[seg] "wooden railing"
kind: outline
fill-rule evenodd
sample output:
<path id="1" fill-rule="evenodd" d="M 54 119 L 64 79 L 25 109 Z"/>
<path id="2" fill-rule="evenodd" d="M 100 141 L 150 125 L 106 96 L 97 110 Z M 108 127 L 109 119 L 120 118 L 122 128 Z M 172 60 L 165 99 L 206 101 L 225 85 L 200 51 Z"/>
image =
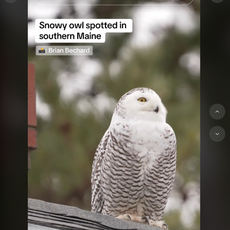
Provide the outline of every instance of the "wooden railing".
<path id="1" fill-rule="evenodd" d="M 35 78 L 35 68 L 34 64 L 30 63 L 28 63 L 28 169 L 30 169 L 30 155 L 31 151 L 37 148 L 37 133 L 36 129 L 37 125 L 36 110 L 36 97 Z"/>

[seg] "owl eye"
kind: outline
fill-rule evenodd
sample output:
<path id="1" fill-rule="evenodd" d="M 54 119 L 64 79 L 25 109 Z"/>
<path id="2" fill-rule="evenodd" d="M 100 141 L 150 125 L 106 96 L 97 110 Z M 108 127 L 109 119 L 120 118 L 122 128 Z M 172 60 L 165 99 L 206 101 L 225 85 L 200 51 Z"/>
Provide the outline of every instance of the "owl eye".
<path id="1" fill-rule="evenodd" d="M 142 102 L 146 102 L 148 100 L 146 98 L 142 97 L 141 97 L 137 99 L 138 101 Z"/>

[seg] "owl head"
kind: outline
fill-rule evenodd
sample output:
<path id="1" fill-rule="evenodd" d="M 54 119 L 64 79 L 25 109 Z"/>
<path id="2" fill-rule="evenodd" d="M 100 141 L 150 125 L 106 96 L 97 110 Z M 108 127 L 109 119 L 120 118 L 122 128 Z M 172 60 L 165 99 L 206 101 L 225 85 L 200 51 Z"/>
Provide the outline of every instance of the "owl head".
<path id="1" fill-rule="evenodd" d="M 161 101 L 161 99 L 156 92 L 151 89 L 147 88 L 134 88 L 122 96 L 118 102 L 115 109 L 114 113 L 114 117 L 119 117 L 128 120 L 132 120 L 136 121 L 140 120 L 151 121 L 162 122 L 166 122 L 166 119 L 167 111 L 165 107 Z"/>

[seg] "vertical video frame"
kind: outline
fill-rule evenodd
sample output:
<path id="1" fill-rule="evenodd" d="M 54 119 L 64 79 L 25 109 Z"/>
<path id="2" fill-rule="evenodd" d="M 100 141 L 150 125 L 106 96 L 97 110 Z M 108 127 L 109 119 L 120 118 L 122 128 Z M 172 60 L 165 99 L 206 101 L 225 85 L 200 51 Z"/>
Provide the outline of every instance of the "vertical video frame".
<path id="1" fill-rule="evenodd" d="M 28 0 L 28 63 L 34 67 L 35 84 L 34 88 L 36 112 L 36 147 L 30 153 L 30 164 L 28 174 L 28 198 L 76 208 L 93 213 L 97 212 L 122 219 L 126 223 L 140 222 L 145 226 L 154 222 L 153 226 L 173 230 L 200 230 L 200 39 L 200 4 L 198 0 L 171 1 L 125 0 L 121 1 L 91 0 L 80 1 L 76 0 Z M 40 225 L 47 226 L 42 223 L 34 222 L 29 218 L 29 229 L 33 230 Z M 166 135 L 167 123 L 173 128 L 168 131 L 176 136 Z M 152 112 L 147 111 L 147 102 Z M 162 220 L 162 224 L 154 224 Z M 94 217 L 89 216 L 89 221 Z"/>

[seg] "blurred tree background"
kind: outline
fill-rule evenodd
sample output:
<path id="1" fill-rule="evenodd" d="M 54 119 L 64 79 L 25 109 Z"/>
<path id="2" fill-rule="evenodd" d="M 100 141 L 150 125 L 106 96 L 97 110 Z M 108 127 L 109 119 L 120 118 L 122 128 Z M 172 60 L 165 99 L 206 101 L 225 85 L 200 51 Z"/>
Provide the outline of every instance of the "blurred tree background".
<path id="1" fill-rule="evenodd" d="M 114 2 L 123 4 L 114 6 L 102 5 L 92 5 L 83 12 L 81 6 L 71 4 L 56 8 L 55 14 L 49 17 L 59 18 L 133 18 L 134 30 L 132 34 L 107 34 L 105 44 L 91 44 L 94 50 L 92 56 L 35 56 L 35 43 L 29 43 L 28 54 L 28 61 L 35 63 L 36 75 L 38 135 L 38 149 L 31 155 L 31 169 L 28 173 L 28 197 L 75 206 L 80 208 L 90 210 L 91 182 L 91 168 L 95 151 L 101 138 L 108 127 L 117 100 L 130 89 L 143 86 L 151 88 L 159 94 L 168 111 L 167 121 L 173 128 L 176 134 L 178 143 L 177 172 L 176 181 L 163 218 L 172 230 L 199 230 L 199 209 L 200 167 L 200 136 L 200 96 L 199 57 L 199 1 L 194 0 L 190 5 L 181 7 L 167 9 L 180 12 L 181 8 L 190 14 L 193 25 L 192 29 L 183 31 L 174 22 L 164 26 L 150 28 L 154 40 L 144 44 L 136 39 L 136 25 L 147 10 L 161 9 L 158 4 L 151 4 L 155 1 L 137 1 L 122 0 Z M 29 30 L 33 26 L 35 18 L 30 13 L 31 6 L 29 10 Z M 99 0 L 94 2 L 100 4 L 106 4 L 114 1 Z M 121 5 L 130 3 L 139 5 Z M 142 14 L 135 13 L 142 9 Z M 89 45 L 87 44 L 69 44 L 73 45 Z M 182 16 L 179 20 L 183 21 Z"/>

